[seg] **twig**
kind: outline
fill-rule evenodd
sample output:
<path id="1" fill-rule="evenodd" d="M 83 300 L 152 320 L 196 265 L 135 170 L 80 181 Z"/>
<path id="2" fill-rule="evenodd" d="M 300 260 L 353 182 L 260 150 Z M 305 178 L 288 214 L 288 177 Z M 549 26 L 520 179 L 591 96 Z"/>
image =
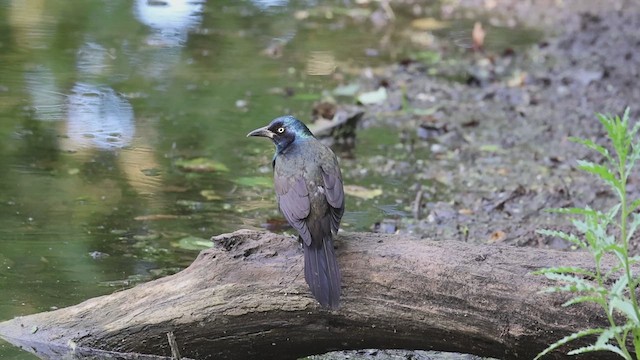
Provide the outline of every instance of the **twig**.
<path id="1" fill-rule="evenodd" d="M 396 18 L 395 14 L 389 3 L 389 0 L 385 0 L 381 1 L 381 6 L 388 17 L 390 21 L 394 21 Z"/>
<path id="2" fill-rule="evenodd" d="M 415 220 L 419 220 L 421 216 L 422 200 L 423 194 L 423 190 L 421 185 L 415 197 L 415 198 L 413 210 L 413 213 Z"/>
<path id="3" fill-rule="evenodd" d="M 175 336 L 173 332 L 168 332 L 167 335 L 168 340 L 172 355 L 172 359 L 177 360 L 181 360 L 181 355 L 180 355 L 177 343 L 175 339 Z"/>

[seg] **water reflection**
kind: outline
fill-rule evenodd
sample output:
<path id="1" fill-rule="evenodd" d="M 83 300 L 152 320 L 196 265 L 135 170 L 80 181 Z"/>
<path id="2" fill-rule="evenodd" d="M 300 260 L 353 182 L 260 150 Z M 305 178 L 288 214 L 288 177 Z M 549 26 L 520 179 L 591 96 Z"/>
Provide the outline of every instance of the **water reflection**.
<path id="1" fill-rule="evenodd" d="M 186 0 L 153 1 L 149 0 L 136 0 L 133 13 L 137 20 L 151 29 L 151 33 L 146 39 L 146 44 L 150 47 L 137 54 L 143 72 L 146 77 L 154 79 L 162 79 L 171 70 L 181 62 L 182 48 L 186 43 L 190 31 L 194 30 L 202 23 L 202 16 L 203 2 Z"/>
<path id="2" fill-rule="evenodd" d="M 135 17 L 142 23 L 150 27 L 153 31 L 153 35 L 148 39 L 148 43 L 152 45 L 167 46 L 179 46 L 184 45 L 187 39 L 189 31 L 198 27 L 202 20 L 202 12 L 203 2 L 188 0 L 165 0 L 161 1 L 145 0 L 136 0 L 134 12 Z"/>
<path id="3" fill-rule="evenodd" d="M 0 86 L 6 86 L 0 106 L 6 117 L 0 124 L 1 143 L 0 172 L 0 255 L 1 319 L 44 310 L 54 306 L 65 306 L 99 294 L 111 292 L 98 284 L 128 284 L 130 279 L 148 278 L 165 270 L 188 265 L 197 254 L 174 245 L 187 236 L 207 239 L 213 234 L 280 221 L 273 200 L 272 184 L 259 180 L 270 177 L 271 146 L 244 140 L 245 132 L 286 111 L 307 119 L 313 101 L 324 91 L 337 87 L 334 76 L 308 76 L 336 74 L 336 65 L 363 53 L 362 48 L 377 45 L 379 35 L 350 26 L 347 19 L 330 31 L 323 16 L 296 21 L 294 11 L 319 5 L 320 1 L 252 0 L 181 1 L 175 0 L 126 0 L 70 2 L 66 0 L 16 0 L 0 3 L 0 23 L 9 39 L 2 42 Z M 184 170 L 175 165 L 178 160 L 200 158 L 225 164 L 228 170 L 205 173 Z M 268 41 L 279 36 L 274 57 L 259 55 Z M 363 151 L 373 153 L 381 140 L 375 137 Z M 236 109 L 237 99 L 248 99 L 250 105 Z M 91 257 L 97 252 L 111 256 Z M 278 95 L 272 89 L 287 89 Z M 8 354 L 0 349 L 0 359 Z"/>
<path id="4" fill-rule="evenodd" d="M 76 152 L 85 149 L 112 150 L 130 145 L 135 133 L 133 109 L 129 102 L 111 88 L 105 85 L 77 82 L 67 94 L 57 86 L 55 77 L 52 71 L 45 65 L 40 65 L 25 73 L 26 90 L 30 94 L 31 106 L 34 118 L 40 121 L 60 123 L 59 129 L 61 142 L 60 149 Z M 81 75 L 87 70 L 104 69 L 103 65 L 87 62 L 87 58 L 82 57 L 78 65 Z M 86 73 L 92 75 L 93 71 Z M 92 60 L 98 59 L 93 56 Z"/>
<path id="5" fill-rule="evenodd" d="M 30 96 L 31 108 L 36 119 L 42 121 L 64 121 L 65 117 L 64 104 L 66 100 L 65 96 L 56 85 L 55 75 L 49 67 L 44 65 L 37 65 L 31 70 L 25 72 L 25 83 L 26 89 Z"/>
<path id="6" fill-rule="evenodd" d="M 114 50 L 108 50 L 97 42 L 91 41 L 85 41 L 77 53 L 77 57 L 76 66 L 81 76 L 86 77 L 99 78 L 100 75 L 111 73 L 112 66 L 111 61 L 115 60 L 116 56 L 117 55 L 113 54 Z"/>
<path id="7" fill-rule="evenodd" d="M 134 118 L 133 110 L 130 104 L 112 89 L 106 86 L 95 85 L 83 83 L 77 83 L 73 88 L 68 98 L 68 108 L 67 121 L 63 149 L 69 151 L 77 151 L 84 148 L 93 148 L 101 150 L 110 150 L 124 147 L 130 145 L 135 133 Z"/>
<path id="8" fill-rule="evenodd" d="M 283 7 L 288 5 L 289 1 L 287 0 L 252 0 L 252 4 L 253 3 L 260 8 L 265 10 L 274 7 Z"/>

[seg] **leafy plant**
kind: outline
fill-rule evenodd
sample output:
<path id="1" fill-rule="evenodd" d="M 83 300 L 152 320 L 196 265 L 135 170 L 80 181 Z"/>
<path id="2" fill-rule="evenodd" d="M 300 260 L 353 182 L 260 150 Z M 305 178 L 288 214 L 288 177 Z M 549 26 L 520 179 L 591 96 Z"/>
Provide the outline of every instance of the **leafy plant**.
<path id="1" fill-rule="evenodd" d="M 632 354 L 640 355 L 640 313 L 636 291 L 640 282 L 640 277 L 633 273 L 632 265 L 640 262 L 640 257 L 629 255 L 629 241 L 640 225 L 640 214 L 634 212 L 640 205 L 640 199 L 629 202 L 626 189 L 627 181 L 636 163 L 640 157 L 640 143 L 635 139 L 640 126 L 638 121 L 630 130 L 629 121 L 629 107 L 624 112 L 622 119 L 618 116 L 612 117 L 599 114 L 598 118 L 604 127 L 611 142 L 612 153 L 605 147 L 587 139 L 575 138 L 570 139 L 599 153 L 604 158 L 603 165 L 587 161 L 579 161 L 578 166 L 581 170 L 594 175 L 607 184 L 619 198 L 617 204 L 606 211 L 600 211 L 589 208 L 576 208 L 554 209 L 550 211 L 572 215 L 572 222 L 578 234 L 549 230 L 539 230 L 540 234 L 561 238 L 590 253 L 594 261 L 594 269 L 586 269 L 574 267 L 557 267 L 541 269 L 535 272 L 561 284 L 544 290 L 548 292 L 568 292 L 573 294 L 572 298 L 562 305 L 567 306 L 582 303 L 595 303 L 602 308 L 609 322 L 609 327 L 586 329 L 572 334 L 557 341 L 538 354 L 536 359 L 574 340 L 587 336 L 598 336 L 593 344 L 572 350 L 567 354 L 572 355 L 604 350 L 613 352 L 626 359 L 633 359 Z M 605 268 L 601 262 L 606 254 L 612 254 L 615 259 L 615 263 L 612 268 Z M 633 343 L 633 352 L 626 346 L 630 335 Z"/>

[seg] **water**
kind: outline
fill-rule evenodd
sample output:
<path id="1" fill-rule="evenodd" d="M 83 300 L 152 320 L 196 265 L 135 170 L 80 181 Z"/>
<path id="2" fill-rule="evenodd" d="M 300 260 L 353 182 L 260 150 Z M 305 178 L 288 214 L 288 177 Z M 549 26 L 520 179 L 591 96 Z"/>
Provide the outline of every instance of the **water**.
<path id="1" fill-rule="evenodd" d="M 341 81 L 332 76 L 313 76 L 334 59 L 355 68 L 392 61 L 410 50 L 402 43 L 397 47 L 379 46 L 384 31 L 372 31 L 370 24 L 317 5 L 315 1 L 258 0 L 168 1 L 128 0 L 70 2 L 66 0 L 0 0 L 0 258 L 0 320 L 70 305 L 175 272 L 189 264 L 212 235 L 244 228 L 261 228 L 278 218 L 269 178 L 272 146 L 265 141 L 244 138 L 247 132 L 286 112 L 308 120 L 311 106 L 325 90 L 335 88 Z M 395 205 L 391 201 L 347 199 L 346 229 L 363 231 Z M 360 134 L 357 156 L 385 155 L 384 146 L 398 142 L 387 130 Z M 0 342 L 0 358 L 33 359 L 31 355 Z M 207 172 L 188 170 L 183 161 L 204 159 L 217 170 Z M 398 180 L 371 177 L 362 186 L 384 186 Z M 343 1 L 323 2 L 319 5 L 343 5 Z M 366 55 L 376 48 L 376 58 Z"/>

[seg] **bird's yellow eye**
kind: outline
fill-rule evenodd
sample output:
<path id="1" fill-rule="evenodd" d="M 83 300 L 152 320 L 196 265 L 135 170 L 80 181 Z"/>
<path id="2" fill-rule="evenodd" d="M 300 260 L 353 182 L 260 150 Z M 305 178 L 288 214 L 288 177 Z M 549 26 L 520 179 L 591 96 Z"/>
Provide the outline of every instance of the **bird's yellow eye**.
<path id="1" fill-rule="evenodd" d="M 280 134 L 284 133 L 285 129 L 284 127 L 281 127 L 277 129 L 277 132 Z"/>

